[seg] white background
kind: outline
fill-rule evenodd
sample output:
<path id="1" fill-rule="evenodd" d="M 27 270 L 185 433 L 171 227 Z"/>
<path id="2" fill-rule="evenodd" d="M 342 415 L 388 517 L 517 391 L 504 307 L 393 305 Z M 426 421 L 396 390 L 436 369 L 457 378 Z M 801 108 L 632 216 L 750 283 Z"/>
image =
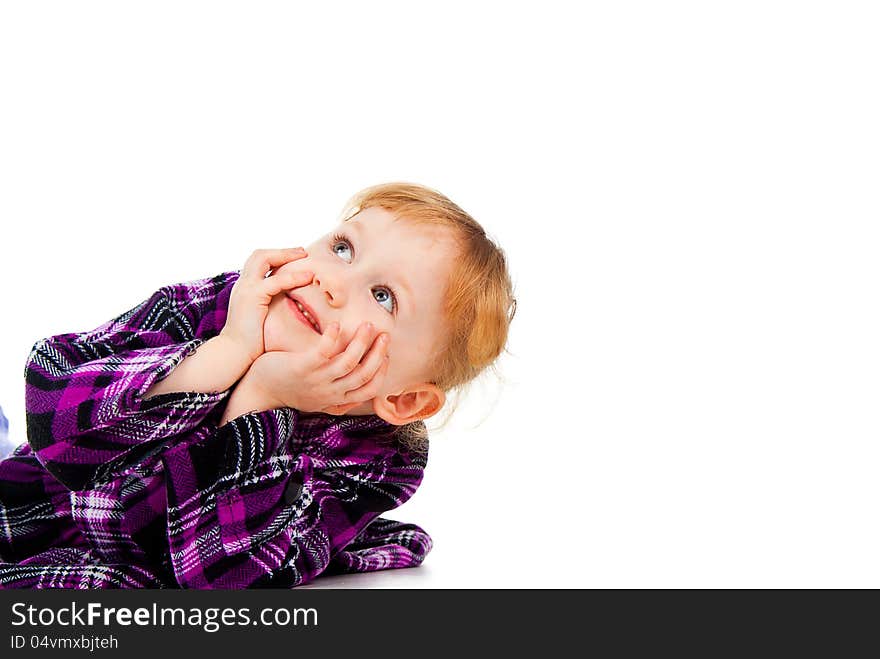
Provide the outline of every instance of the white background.
<path id="1" fill-rule="evenodd" d="M 3 324 L 0 346 L 0 397 L 14 441 L 24 440 L 23 366 L 33 342 L 50 334 L 91 329 L 140 302 L 160 286 L 239 268 L 253 248 L 306 244 L 330 229 L 350 193 L 390 179 L 423 183 L 444 192 L 482 223 L 508 254 L 519 305 L 498 379 L 480 382 L 444 431 L 434 434 L 427 477 L 415 498 L 389 516 L 422 524 L 436 542 L 423 568 L 323 581 L 324 585 L 446 587 L 880 587 L 878 512 L 878 409 L 880 346 L 878 240 L 880 161 L 880 23 L 871 3 L 820 2 L 467 2 L 175 2 L 3 2 L 0 14 L 0 215 Z"/>

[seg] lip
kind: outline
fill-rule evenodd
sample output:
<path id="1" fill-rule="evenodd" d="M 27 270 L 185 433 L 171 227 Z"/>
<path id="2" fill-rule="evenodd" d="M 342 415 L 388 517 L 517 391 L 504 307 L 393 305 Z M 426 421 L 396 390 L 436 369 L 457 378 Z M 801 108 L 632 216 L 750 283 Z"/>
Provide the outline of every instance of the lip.
<path id="1" fill-rule="evenodd" d="M 307 310 L 318 326 L 318 333 L 323 335 L 323 327 L 320 319 L 312 308 L 300 298 L 289 293 L 287 296 L 291 302 L 290 306 L 295 312 L 298 318 L 308 326 L 313 332 L 314 328 L 307 318 L 302 314 L 293 302 L 295 301 L 302 305 L 306 312 Z"/>

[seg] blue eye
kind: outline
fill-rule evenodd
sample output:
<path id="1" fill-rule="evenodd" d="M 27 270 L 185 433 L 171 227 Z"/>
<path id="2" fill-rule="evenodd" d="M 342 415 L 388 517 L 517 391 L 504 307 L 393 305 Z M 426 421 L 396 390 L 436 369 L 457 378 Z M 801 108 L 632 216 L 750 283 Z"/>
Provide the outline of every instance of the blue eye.
<path id="1" fill-rule="evenodd" d="M 396 294 L 392 288 L 386 284 L 384 284 L 373 289 L 374 297 L 389 313 L 395 314 L 398 306 Z M 346 262 L 350 263 L 353 258 L 353 248 L 350 241 L 345 235 L 339 234 L 333 234 L 331 238 L 331 249 L 335 254 L 340 255 L 346 250 L 350 252 L 351 256 L 347 259 L 343 258 Z M 380 293 L 382 298 L 376 297 L 375 293 Z M 385 302 L 391 303 L 386 307 Z"/>
<path id="2" fill-rule="evenodd" d="M 341 251 L 336 248 L 341 245 L 344 251 L 346 249 L 351 252 L 350 246 L 346 238 L 337 234 L 333 236 L 332 241 L 332 251 L 338 255 Z"/>
<path id="3" fill-rule="evenodd" d="M 378 288 L 373 290 L 374 296 L 381 304 L 384 302 L 388 302 L 389 306 L 385 307 L 390 313 L 394 313 L 395 309 L 395 302 L 393 294 L 389 289 L 385 288 Z M 375 293 L 384 294 L 384 299 L 380 299 L 378 296 L 377 298 Z"/>

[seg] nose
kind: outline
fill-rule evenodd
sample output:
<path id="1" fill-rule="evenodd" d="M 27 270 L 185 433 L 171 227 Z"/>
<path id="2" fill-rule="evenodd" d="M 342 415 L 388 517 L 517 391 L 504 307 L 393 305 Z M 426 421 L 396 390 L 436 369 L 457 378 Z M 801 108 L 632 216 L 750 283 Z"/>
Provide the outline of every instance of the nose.
<path id="1" fill-rule="evenodd" d="M 341 287 L 329 284 L 329 279 L 325 276 L 318 276 L 316 273 L 313 279 L 313 284 L 317 287 L 319 291 L 326 295 L 328 304 L 333 307 L 338 307 L 342 305 L 343 301 L 341 293 Z"/>

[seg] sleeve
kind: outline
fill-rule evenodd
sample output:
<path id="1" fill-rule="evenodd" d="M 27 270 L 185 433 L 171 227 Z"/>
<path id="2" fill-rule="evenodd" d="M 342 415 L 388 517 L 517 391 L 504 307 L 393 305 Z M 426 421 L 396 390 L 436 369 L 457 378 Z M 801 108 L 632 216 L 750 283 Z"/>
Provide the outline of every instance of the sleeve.
<path id="1" fill-rule="evenodd" d="M 422 480 L 424 464 L 396 451 L 382 452 L 366 463 L 318 467 L 316 462 L 302 451 L 285 465 L 277 448 L 275 431 L 297 415 L 295 410 L 284 408 L 239 417 L 220 428 L 210 442 L 179 446 L 163 455 L 168 489 L 168 535 L 175 576 L 180 587 L 198 589 L 287 588 L 308 583 L 328 568 L 332 559 L 383 512 L 397 507 L 410 498 Z M 217 462 L 224 463 L 233 480 L 231 485 L 225 484 L 222 466 L 218 472 Z M 225 450 L 226 460 L 217 461 L 216 454 Z"/>
<path id="2" fill-rule="evenodd" d="M 388 569 L 415 567 L 421 564 L 433 547 L 433 542 L 429 534 L 418 525 L 385 518 L 377 517 L 341 551 L 334 555 L 330 564 L 324 572 L 324 575 L 365 572 Z"/>
<path id="3" fill-rule="evenodd" d="M 143 400 L 144 393 L 156 382 L 165 378 L 185 357 L 193 353 L 200 344 L 219 333 L 224 324 L 230 292 L 238 273 L 228 272 L 214 277 L 163 287 L 141 303 L 90 332 L 62 334 L 38 341 L 32 348 L 25 367 L 25 406 L 28 443 L 44 467 L 70 490 L 81 489 L 95 481 L 109 464 L 122 465 L 136 447 L 142 447 L 195 428 L 227 393 L 170 393 Z"/>

